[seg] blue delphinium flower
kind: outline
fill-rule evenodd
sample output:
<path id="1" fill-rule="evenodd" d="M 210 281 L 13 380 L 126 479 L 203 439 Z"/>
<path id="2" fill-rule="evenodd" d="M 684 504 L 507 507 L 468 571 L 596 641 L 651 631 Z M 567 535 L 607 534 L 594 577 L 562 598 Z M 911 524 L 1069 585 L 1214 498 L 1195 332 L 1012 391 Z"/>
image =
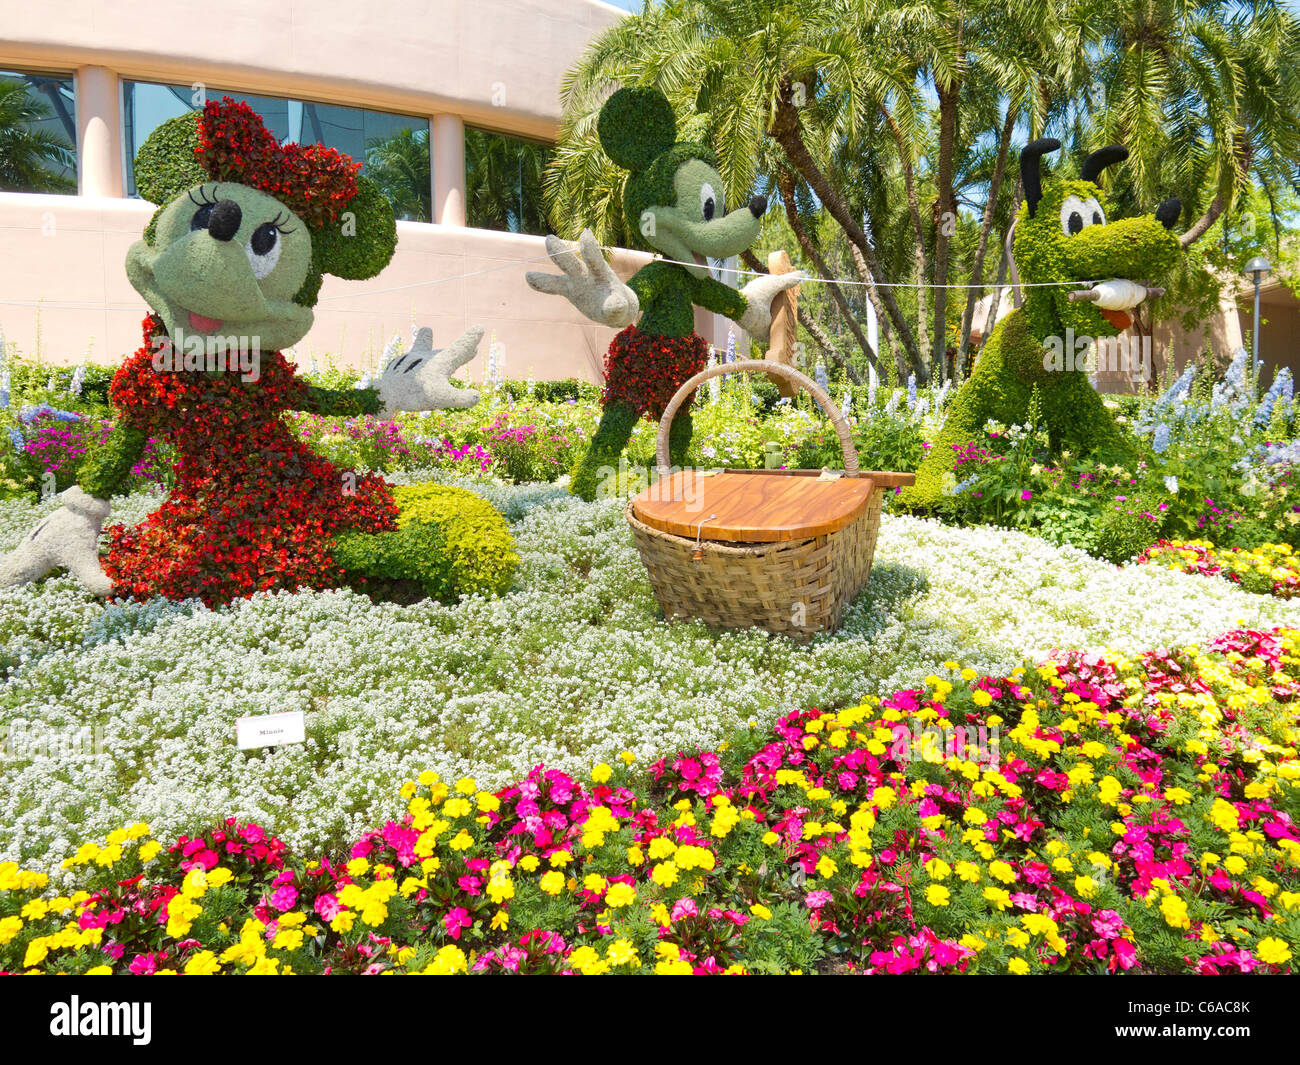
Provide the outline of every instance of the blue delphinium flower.
<path id="1" fill-rule="evenodd" d="M 25 440 L 20 430 L 12 426 L 9 430 L 9 436 L 15 450 L 20 452 L 24 450 L 25 444 Z"/>
<path id="2" fill-rule="evenodd" d="M 1156 428 L 1152 444 L 1154 452 L 1158 454 L 1163 454 L 1169 445 L 1170 439 L 1170 428 L 1167 422 L 1161 422 Z"/>

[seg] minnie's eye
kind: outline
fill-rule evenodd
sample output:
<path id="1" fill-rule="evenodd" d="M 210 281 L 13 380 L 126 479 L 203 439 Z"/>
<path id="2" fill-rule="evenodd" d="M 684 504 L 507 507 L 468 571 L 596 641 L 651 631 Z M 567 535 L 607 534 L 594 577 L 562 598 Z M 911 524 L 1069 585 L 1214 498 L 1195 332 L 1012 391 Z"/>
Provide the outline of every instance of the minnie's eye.
<path id="1" fill-rule="evenodd" d="M 191 219 L 189 227 L 191 231 L 208 228 L 211 215 L 216 203 L 205 203 L 197 209 Z"/>
<path id="2" fill-rule="evenodd" d="M 1101 225 L 1105 222 L 1099 210 L 1093 213 L 1092 221 L 1094 225 Z"/>
<path id="3" fill-rule="evenodd" d="M 723 198 L 721 194 L 717 193 L 709 183 L 705 183 L 701 189 L 701 211 L 705 222 L 713 219 L 715 214 L 723 210 Z"/>
<path id="4" fill-rule="evenodd" d="M 258 226 L 246 247 L 246 251 L 255 277 L 260 280 L 266 277 L 277 264 L 282 248 L 279 228 L 275 222 L 267 222 Z"/>
<path id="5" fill-rule="evenodd" d="M 1072 235 L 1077 234 L 1083 230 L 1083 221 L 1081 216 L 1077 211 L 1070 214 L 1067 222 L 1068 232 Z"/>

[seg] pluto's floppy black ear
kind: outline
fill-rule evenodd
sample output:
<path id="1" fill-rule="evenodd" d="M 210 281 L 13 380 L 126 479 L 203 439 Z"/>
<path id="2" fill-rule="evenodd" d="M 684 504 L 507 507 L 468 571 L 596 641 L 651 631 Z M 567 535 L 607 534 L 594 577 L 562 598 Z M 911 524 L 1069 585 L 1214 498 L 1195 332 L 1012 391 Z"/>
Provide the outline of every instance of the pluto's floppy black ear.
<path id="1" fill-rule="evenodd" d="M 1022 182 L 1029 217 L 1034 217 L 1037 205 L 1042 197 L 1040 166 L 1040 159 L 1043 154 L 1058 150 L 1061 146 L 1061 141 L 1049 137 L 1038 139 L 1026 145 L 1020 154 L 1020 166 Z"/>
<path id="2" fill-rule="evenodd" d="M 1102 169 L 1110 165 L 1126 160 L 1129 155 L 1129 150 L 1121 145 L 1110 145 L 1096 151 L 1087 156 L 1081 170 L 1081 179 L 1097 184 L 1097 179 Z"/>

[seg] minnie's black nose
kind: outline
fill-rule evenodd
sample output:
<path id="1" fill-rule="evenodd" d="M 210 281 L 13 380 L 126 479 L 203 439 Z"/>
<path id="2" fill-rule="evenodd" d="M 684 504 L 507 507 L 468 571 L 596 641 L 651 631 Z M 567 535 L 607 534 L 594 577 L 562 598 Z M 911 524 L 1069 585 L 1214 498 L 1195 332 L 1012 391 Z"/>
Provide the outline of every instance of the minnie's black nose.
<path id="1" fill-rule="evenodd" d="M 1171 229 L 1176 222 L 1181 212 L 1181 201 L 1176 197 L 1170 197 L 1161 203 L 1155 213 L 1155 218 L 1167 229 Z"/>
<path id="2" fill-rule="evenodd" d="M 228 241 L 232 239 L 240 227 L 242 219 L 242 213 L 239 207 L 235 202 L 228 200 L 221 200 L 213 208 L 209 218 L 208 231 L 215 240 Z"/>
<path id="3" fill-rule="evenodd" d="M 755 195 L 749 202 L 748 207 L 754 217 L 759 218 L 764 214 L 767 206 L 767 201 L 766 197 L 759 195 Z"/>

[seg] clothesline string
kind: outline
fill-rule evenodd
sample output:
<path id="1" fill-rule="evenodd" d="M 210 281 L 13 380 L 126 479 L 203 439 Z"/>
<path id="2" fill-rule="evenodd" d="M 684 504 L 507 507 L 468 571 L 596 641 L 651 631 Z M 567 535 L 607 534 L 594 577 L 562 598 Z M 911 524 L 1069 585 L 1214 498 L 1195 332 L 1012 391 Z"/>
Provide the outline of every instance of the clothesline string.
<path id="1" fill-rule="evenodd" d="M 433 286 L 454 281 L 460 281 L 522 266 L 551 261 L 548 254 L 502 264 L 467 273 L 378 289 L 368 288 L 321 297 L 319 303 L 370 296 Z M 1010 288 L 1010 284 L 987 284 L 955 283 L 942 285 L 920 282 L 887 282 L 805 276 L 799 284 L 835 284 L 843 286 L 906 289 L 985 289 Z M 44 299 L 38 300 L 17 300 L 0 298 L 0 306 L 45 307 L 75 310 L 141 310 L 138 305 L 90 303 Z M 1086 288 L 1095 282 L 1076 280 L 1059 282 L 1020 283 L 1019 288 L 1070 286 L 1076 288 Z M 719 268 L 719 272 L 755 277 L 770 276 L 760 271 L 742 269 Z M 701 264 L 655 256 L 654 261 L 686 266 L 697 266 Z M 624 249 L 602 247 L 605 252 L 616 252 Z"/>

